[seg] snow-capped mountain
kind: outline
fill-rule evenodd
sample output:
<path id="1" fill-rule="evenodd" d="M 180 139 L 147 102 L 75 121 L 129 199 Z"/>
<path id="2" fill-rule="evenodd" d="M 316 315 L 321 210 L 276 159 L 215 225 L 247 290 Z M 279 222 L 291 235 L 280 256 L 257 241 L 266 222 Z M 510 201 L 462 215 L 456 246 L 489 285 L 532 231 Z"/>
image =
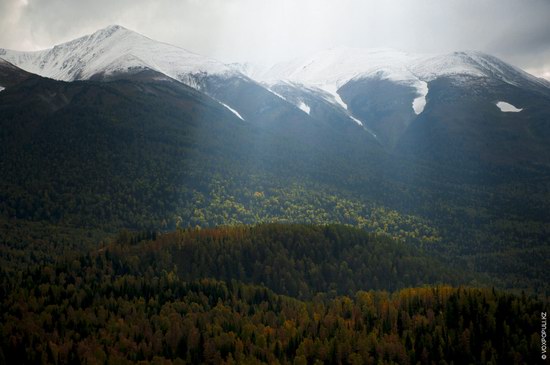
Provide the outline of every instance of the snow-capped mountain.
<path id="1" fill-rule="evenodd" d="M 264 104 L 269 104 L 271 109 L 284 108 L 293 110 L 293 105 L 281 105 L 280 99 L 241 72 L 236 68 L 210 58 L 202 56 L 172 45 L 155 41 L 147 37 L 118 25 L 112 25 L 96 32 L 42 51 L 32 52 L 24 52 L 0 49 L 0 57 L 24 70 L 41 76 L 63 81 L 86 80 L 108 80 L 131 77 L 140 74 L 144 71 L 153 71 L 153 78 L 158 79 L 165 77 L 181 82 L 208 95 L 232 113 L 240 120 L 268 119 Z M 255 98 L 241 96 L 248 93 Z"/>
<path id="2" fill-rule="evenodd" d="M 339 89 L 353 79 L 373 77 L 387 79 L 414 89 L 416 94 L 411 100 L 411 106 L 418 115 L 423 110 L 427 88 L 426 83 L 415 75 L 409 68 L 410 64 L 415 62 L 419 57 L 402 52 L 388 49 L 380 49 L 370 50 L 351 48 L 334 48 L 313 55 L 294 60 L 290 62 L 278 64 L 260 76 L 261 80 L 272 88 L 277 88 L 277 84 L 292 84 L 298 87 L 302 86 L 310 90 L 318 90 L 322 98 L 328 99 L 334 104 L 342 108 L 350 118 L 358 124 L 364 126 L 363 121 L 359 120 L 348 107 L 348 103 L 342 99 Z"/>
<path id="3" fill-rule="evenodd" d="M 327 113 L 325 101 L 329 101 L 332 105 L 376 137 L 380 142 L 393 148 L 415 120 L 420 118 L 430 103 L 438 100 L 443 90 L 438 88 L 436 93 L 430 88 L 444 80 L 449 81 L 447 87 L 462 90 L 464 100 L 485 95 L 486 107 L 495 109 L 501 101 L 515 106 L 513 98 L 518 104 L 516 89 L 546 97 L 550 97 L 550 82 L 537 78 L 495 57 L 479 52 L 455 52 L 438 55 L 412 54 L 390 49 L 378 49 L 370 50 L 351 48 L 334 48 L 288 62 L 278 64 L 257 77 L 270 89 L 276 91 L 279 95 L 311 115 L 316 114 L 316 106 L 324 106 L 323 115 Z M 523 110 L 520 104 L 514 110 Z"/>
<path id="4" fill-rule="evenodd" d="M 428 90 L 427 83 L 441 77 L 451 77 L 457 81 L 475 78 L 482 80 L 487 79 L 497 79 L 510 84 L 546 88 L 550 87 L 550 83 L 545 80 L 537 78 L 492 56 L 478 52 L 456 52 L 440 55 L 432 55 L 412 54 L 390 49 L 377 49 L 371 50 L 352 48 L 335 48 L 309 56 L 297 59 L 290 62 L 277 64 L 257 78 L 269 85 L 281 83 L 289 83 L 302 85 L 308 88 L 316 88 L 332 94 L 335 100 L 342 104 L 338 90 L 347 83 L 353 80 L 376 78 L 415 88 L 417 96 L 411 100 L 411 106 L 416 114 L 420 114 L 424 108 L 425 100 Z"/>
<path id="5" fill-rule="evenodd" d="M 24 52 L 0 49 L 0 57 L 29 72 L 54 79 L 66 81 L 83 80 L 95 78 L 109 78 L 125 73 L 134 73 L 144 70 L 153 70 L 194 87 L 194 75 L 233 75 L 236 71 L 220 62 L 169 44 L 158 42 L 118 25 L 113 25 L 66 43 L 61 44 L 49 49 L 33 52 Z"/>
<path id="6" fill-rule="evenodd" d="M 115 77 L 121 74 L 135 73 L 144 70 L 153 70 L 194 87 L 198 79 L 205 76 L 244 76 L 269 85 L 285 82 L 322 90 L 333 96 L 335 102 L 345 107 L 337 91 L 351 80 L 374 78 L 387 80 L 414 88 L 420 99 L 424 98 L 427 92 L 427 83 L 441 77 L 462 77 L 495 78 L 514 85 L 532 85 L 546 88 L 550 87 L 550 82 L 535 77 L 492 56 L 477 52 L 458 52 L 442 55 L 432 55 L 412 54 L 390 49 L 362 49 L 343 47 L 335 48 L 276 65 L 266 71 L 249 63 L 228 65 L 213 59 L 193 53 L 182 48 L 156 41 L 118 25 L 112 25 L 93 33 L 42 51 L 28 52 L 0 49 L 0 57 L 28 72 L 60 80 L 68 81 Z M 417 105 L 410 104 L 418 115 L 422 110 L 423 101 L 417 100 Z"/>
<path id="7" fill-rule="evenodd" d="M 116 25 L 43 51 L 23 52 L 0 49 L 0 57 L 29 72 L 64 81 L 83 80 L 109 80 L 143 75 L 154 80 L 161 79 L 184 83 L 213 99 L 241 122 L 254 122 L 270 128 L 293 128 L 301 124 L 315 123 L 327 133 L 364 134 L 367 141 L 375 142 L 390 150 L 407 149 L 440 144 L 441 150 L 447 150 L 461 132 L 468 141 L 476 134 L 476 143 L 482 143 L 482 136 L 471 131 L 487 127 L 485 120 L 494 123 L 486 134 L 504 132 L 503 139 L 509 135 L 550 136 L 550 128 L 546 124 L 550 94 L 550 83 L 529 74 L 492 56 L 478 52 L 456 52 L 439 55 L 412 54 L 389 49 L 335 48 L 274 66 L 266 71 L 251 64 L 226 64 L 171 45 L 155 41 L 133 31 Z M 519 122 L 509 125 L 509 131 L 500 128 L 512 119 Z M 444 156 L 442 152 L 429 150 L 430 155 Z"/>
<path id="8" fill-rule="evenodd" d="M 382 78 L 402 83 L 428 82 L 441 77 L 457 77 L 464 76 L 486 78 L 495 77 L 511 84 L 515 84 L 528 82 L 549 88 L 550 84 L 547 80 L 537 78 L 493 56 L 476 51 L 460 52 L 438 55 L 413 54 L 391 49 L 363 49 L 344 47 L 331 49 L 284 63 L 277 64 L 257 77 L 267 83 L 275 83 L 281 81 L 288 81 L 310 86 L 316 86 L 321 88 L 327 85 L 340 87 L 352 79 L 373 77 Z"/>

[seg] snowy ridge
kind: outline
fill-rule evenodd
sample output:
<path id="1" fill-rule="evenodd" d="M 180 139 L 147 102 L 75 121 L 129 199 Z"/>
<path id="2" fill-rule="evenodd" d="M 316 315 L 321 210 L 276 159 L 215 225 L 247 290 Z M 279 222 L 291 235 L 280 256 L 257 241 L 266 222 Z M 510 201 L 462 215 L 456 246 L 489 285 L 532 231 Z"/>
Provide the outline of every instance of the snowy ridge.
<path id="1" fill-rule="evenodd" d="M 427 92 L 427 84 L 410 71 L 409 65 L 421 59 L 422 57 L 388 49 L 380 49 L 370 50 L 350 48 L 335 48 L 308 57 L 276 65 L 259 77 L 267 84 L 275 84 L 283 81 L 301 84 L 310 88 L 316 88 L 324 91 L 332 95 L 334 101 L 347 111 L 347 106 L 338 93 L 338 89 L 351 80 L 356 79 L 373 77 L 390 80 L 399 83 L 409 85 L 417 90 L 418 97 L 412 105 L 417 114 L 422 112 Z M 363 124 L 350 114 L 352 119 L 361 125 Z"/>
<path id="2" fill-rule="evenodd" d="M 415 62 L 410 65 L 410 69 L 417 77 L 423 81 L 428 82 L 443 76 L 453 76 L 464 75 L 474 77 L 484 77 L 488 76 L 473 58 L 463 52 L 455 52 L 455 53 L 444 55 L 430 56 L 418 58 Z"/>
<path id="3" fill-rule="evenodd" d="M 290 62 L 278 64 L 259 76 L 264 83 L 271 85 L 282 82 L 289 82 L 303 85 L 309 88 L 318 88 L 332 95 L 337 103 L 347 110 L 346 106 L 341 102 L 337 91 L 349 81 L 367 78 L 378 78 L 409 86 L 416 89 L 417 97 L 411 100 L 411 106 L 416 114 L 421 114 L 426 104 L 426 96 L 428 92 L 428 83 L 440 77 L 450 77 L 456 82 L 460 83 L 469 82 L 473 79 L 486 78 L 496 79 L 515 86 L 540 87 L 548 88 L 550 83 L 531 75 L 492 56 L 477 51 L 460 52 L 438 55 L 431 55 L 411 54 L 389 49 L 377 49 L 371 50 L 351 48 L 334 48 L 311 56 L 297 59 Z"/>
<path id="4" fill-rule="evenodd" d="M 352 79 L 369 78 L 380 78 L 407 85 L 416 89 L 419 99 L 410 102 L 416 114 L 420 113 L 425 103 L 426 83 L 443 76 L 452 76 L 458 81 L 465 76 L 478 78 L 491 77 L 513 85 L 528 84 L 546 88 L 550 87 L 550 82 L 535 77 L 492 56 L 477 52 L 456 52 L 440 55 L 430 55 L 412 54 L 390 49 L 361 49 L 345 47 L 334 48 L 288 62 L 278 64 L 267 70 L 251 63 L 226 65 L 213 59 L 195 54 L 179 47 L 156 41 L 117 25 L 112 25 L 93 33 L 42 51 L 24 52 L 0 49 L 0 57 L 29 72 L 60 80 L 69 81 L 116 75 L 120 73 L 133 73 L 147 69 L 156 71 L 198 89 L 194 75 L 246 75 L 255 80 L 271 85 L 285 81 L 323 90 L 333 95 L 338 102 L 337 90 Z"/>
<path id="5" fill-rule="evenodd" d="M 399 79 L 409 79 L 409 74 L 404 66 L 412 59 L 407 53 L 390 50 L 369 50 L 350 48 L 336 48 L 321 52 L 311 56 L 294 60 L 290 62 L 278 64 L 259 76 L 264 82 L 271 83 L 286 80 L 296 83 L 313 86 L 334 85 L 338 88 L 356 76 L 387 70 L 388 74 Z"/>
<path id="6" fill-rule="evenodd" d="M 548 88 L 550 85 L 547 81 L 534 76 L 493 56 L 481 52 L 473 51 L 466 52 L 455 52 L 447 54 L 420 58 L 410 67 L 412 72 L 424 81 L 430 81 L 443 76 L 452 76 L 450 77 L 464 76 L 488 78 L 494 78 L 506 83 L 517 86 L 524 85 L 536 86 Z"/>
<path id="7" fill-rule="evenodd" d="M 0 49 L 0 56 L 8 61 L 25 70 L 43 76 L 66 81 L 89 79 L 95 76 L 110 76 L 119 73 L 131 73 L 146 69 L 157 71 L 182 82 L 190 85 L 190 76 L 198 74 L 213 74 L 218 75 L 239 73 L 233 69 L 215 60 L 198 55 L 178 47 L 155 41 L 120 26 L 114 25 L 100 30 L 94 33 L 54 47 L 46 50 L 34 52 L 22 52 Z"/>
<path id="8" fill-rule="evenodd" d="M 231 63 L 226 66 L 240 73 L 245 75 L 254 80 L 258 79 L 260 76 L 266 72 L 266 68 L 256 64 L 246 62 L 244 63 Z"/>
<path id="9" fill-rule="evenodd" d="M 439 77 L 448 76 L 496 77 L 507 83 L 516 84 L 520 78 L 548 86 L 546 82 L 502 61 L 495 57 L 477 51 L 460 52 L 438 55 L 432 55 L 412 54 L 390 49 L 362 49 L 341 47 L 320 52 L 312 56 L 296 59 L 290 62 L 277 64 L 267 71 L 257 76 L 263 81 L 269 84 L 284 80 L 311 86 L 334 85 L 339 87 L 353 79 L 373 77 L 377 77 L 403 83 L 421 82 L 429 82 Z"/>

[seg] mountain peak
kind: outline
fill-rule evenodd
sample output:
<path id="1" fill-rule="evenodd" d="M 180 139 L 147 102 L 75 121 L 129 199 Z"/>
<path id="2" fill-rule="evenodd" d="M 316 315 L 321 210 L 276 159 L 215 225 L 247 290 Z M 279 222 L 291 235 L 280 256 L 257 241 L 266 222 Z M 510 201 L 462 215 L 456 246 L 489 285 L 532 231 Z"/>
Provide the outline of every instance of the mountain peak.
<path id="1" fill-rule="evenodd" d="M 411 66 L 413 73 L 425 81 L 430 81 L 439 77 L 445 76 L 460 79 L 465 76 L 479 78 L 499 80 L 505 83 L 517 86 L 521 85 L 529 87 L 534 86 L 548 88 L 549 84 L 538 78 L 492 55 L 476 50 L 467 50 L 463 51 L 456 51 L 445 54 L 436 55 L 420 58 L 418 62 Z"/>
<path id="2" fill-rule="evenodd" d="M 113 24 L 92 33 L 43 51 L 31 52 L 5 51 L 3 57 L 10 62 L 25 70 L 43 76 L 65 81 L 69 81 L 96 78 L 108 78 L 126 74 L 132 74 L 145 70 L 151 70 L 159 72 L 192 86 L 192 75 L 199 74 L 221 74 L 235 71 L 215 60 L 195 54 L 179 47 L 153 40 L 145 36 L 117 24 Z"/>
<path id="3" fill-rule="evenodd" d="M 131 33 L 142 36 L 138 33 L 134 31 L 128 29 L 120 25 L 114 24 L 112 24 L 98 30 L 91 34 L 90 37 L 94 37 L 97 38 L 99 37 L 105 39 L 110 37 L 118 33 Z"/>
<path id="4" fill-rule="evenodd" d="M 97 31 L 108 31 L 112 32 L 120 30 L 128 30 L 128 29 L 120 25 L 116 24 L 112 24 L 105 27 Z"/>

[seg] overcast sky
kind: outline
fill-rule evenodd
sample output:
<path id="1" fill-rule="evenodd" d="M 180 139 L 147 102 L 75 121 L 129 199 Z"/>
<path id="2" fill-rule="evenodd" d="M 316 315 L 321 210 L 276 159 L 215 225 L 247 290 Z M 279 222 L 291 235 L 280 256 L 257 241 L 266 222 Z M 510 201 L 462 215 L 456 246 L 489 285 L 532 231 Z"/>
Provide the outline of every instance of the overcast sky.
<path id="1" fill-rule="evenodd" d="M 111 24 L 119 24 L 154 39 L 177 45 L 201 54 L 210 56 L 226 62 L 245 61 L 268 64 L 336 46 L 395 48 L 409 52 L 438 53 L 459 50 L 479 50 L 495 55 L 538 76 L 550 78 L 550 0 L 123 0 L 0 0 L 0 48 L 27 50 L 43 49 L 94 31 Z"/>

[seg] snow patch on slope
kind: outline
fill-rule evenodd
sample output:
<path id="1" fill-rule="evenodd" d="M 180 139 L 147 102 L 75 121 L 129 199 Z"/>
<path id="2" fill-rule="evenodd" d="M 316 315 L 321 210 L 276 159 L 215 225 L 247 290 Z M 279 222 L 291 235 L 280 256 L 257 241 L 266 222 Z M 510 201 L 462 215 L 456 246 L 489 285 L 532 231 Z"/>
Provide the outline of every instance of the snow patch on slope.
<path id="1" fill-rule="evenodd" d="M 342 100 L 341 96 L 338 94 L 337 89 L 337 85 L 331 84 L 326 84 L 319 87 L 319 88 L 324 91 L 325 91 L 332 97 L 333 101 L 334 102 L 340 106 L 345 110 L 347 111 L 348 107 L 346 103 Z"/>
<path id="2" fill-rule="evenodd" d="M 310 106 L 309 106 L 302 101 L 300 101 L 298 105 L 299 108 L 307 114 L 309 115 L 311 110 Z"/>
<path id="3" fill-rule="evenodd" d="M 244 119 L 240 114 L 239 112 L 232 108 L 228 105 L 220 101 L 218 101 L 218 102 L 230 111 L 240 119 L 244 121 Z"/>
<path id="4" fill-rule="evenodd" d="M 417 114 L 418 115 L 422 113 L 425 107 L 426 103 L 426 97 L 428 93 L 428 87 L 427 83 L 423 81 L 419 81 L 416 86 L 417 92 L 419 95 L 414 99 L 412 103 L 412 107 L 416 115 Z"/>
<path id="5" fill-rule="evenodd" d="M 267 90 L 276 96 L 282 99 L 283 100 L 288 101 L 284 96 L 278 93 L 271 89 L 272 88 L 267 87 Z"/>
<path id="6" fill-rule="evenodd" d="M 362 126 L 364 126 L 362 122 L 363 121 L 361 121 L 353 116 L 354 115 L 349 114 L 348 115 L 350 118 L 351 119 L 359 125 Z M 371 132 L 375 137 L 377 136 L 375 134 Z"/>
<path id="7" fill-rule="evenodd" d="M 324 84 L 317 87 L 327 93 L 330 97 L 329 101 L 334 104 L 334 103 L 344 109 L 349 118 L 359 125 L 363 127 L 363 123 L 358 119 L 353 116 L 350 112 L 347 105 L 340 96 L 337 91 L 338 86 L 335 84 Z"/>
<path id="8" fill-rule="evenodd" d="M 511 104 L 503 101 L 500 101 L 496 103 L 496 105 L 501 111 L 502 112 L 520 112 L 524 109 L 522 108 L 518 108 Z"/>

